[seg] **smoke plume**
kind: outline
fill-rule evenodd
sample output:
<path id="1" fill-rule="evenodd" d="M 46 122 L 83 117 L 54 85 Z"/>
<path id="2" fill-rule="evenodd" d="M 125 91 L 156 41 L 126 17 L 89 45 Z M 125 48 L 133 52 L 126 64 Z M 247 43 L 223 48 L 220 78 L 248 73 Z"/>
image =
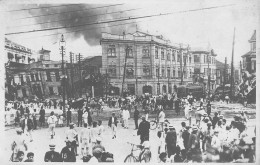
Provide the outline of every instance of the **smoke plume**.
<path id="1" fill-rule="evenodd" d="M 41 5 L 38 7 L 45 7 L 38 10 L 30 10 L 30 15 L 35 16 L 45 15 L 47 16 L 35 17 L 36 22 L 39 23 L 48 22 L 52 23 L 48 23 L 40 24 L 41 28 L 48 28 L 66 26 L 65 30 L 68 32 L 72 32 L 68 36 L 67 34 L 66 38 L 71 37 L 71 39 L 76 39 L 82 36 L 84 36 L 85 41 L 91 46 L 99 45 L 99 42 L 101 38 L 101 32 L 106 32 L 114 34 L 118 34 L 122 35 L 123 31 L 130 33 L 134 31 L 136 26 L 135 24 L 129 24 L 117 26 L 112 25 L 120 24 L 129 23 L 129 21 L 101 24 L 82 26 L 69 28 L 70 26 L 74 26 L 101 21 L 118 19 L 130 16 L 130 13 L 125 12 L 117 13 L 112 13 L 114 12 L 123 11 L 123 5 L 110 7 L 98 8 L 96 7 L 105 6 L 110 6 L 105 4 L 100 5 L 90 4 L 70 4 L 72 5 L 62 6 L 56 7 L 46 8 L 46 5 Z M 61 14 L 51 14 L 53 13 L 63 13 Z M 76 12 L 69 12 L 71 11 L 78 11 Z M 95 8 L 97 9 L 90 9 Z M 104 27 L 106 28 L 99 28 Z"/>

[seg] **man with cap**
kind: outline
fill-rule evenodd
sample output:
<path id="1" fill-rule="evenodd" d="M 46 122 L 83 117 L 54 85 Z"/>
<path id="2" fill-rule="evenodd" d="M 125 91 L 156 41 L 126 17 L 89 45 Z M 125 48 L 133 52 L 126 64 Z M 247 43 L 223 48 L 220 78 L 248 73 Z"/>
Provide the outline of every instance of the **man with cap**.
<path id="1" fill-rule="evenodd" d="M 51 134 L 51 139 L 53 139 L 53 138 L 55 134 L 55 133 L 54 129 L 57 122 L 58 121 L 56 116 L 55 116 L 53 111 L 52 111 L 49 118 L 48 118 L 47 122 L 49 126 L 50 136 Z"/>
<path id="2" fill-rule="evenodd" d="M 78 134 L 74 128 L 74 123 L 70 123 L 69 125 L 70 129 L 66 131 L 66 138 L 70 143 L 71 141 L 71 147 L 74 151 L 77 156 L 77 146 L 78 138 Z"/>
<path id="3" fill-rule="evenodd" d="M 72 147 L 72 143 L 67 139 L 65 140 L 66 144 L 66 145 L 62 150 L 60 156 L 61 154 L 61 161 L 64 162 L 76 162 L 76 156 L 75 151 Z"/>
<path id="4" fill-rule="evenodd" d="M 102 151 L 103 153 L 105 150 L 105 148 L 101 143 L 102 140 L 101 137 L 97 137 L 96 140 L 96 142 L 92 149 L 93 151 L 98 148 L 100 148 Z"/>
<path id="5" fill-rule="evenodd" d="M 174 129 L 173 125 L 169 125 L 169 131 L 167 132 L 165 140 L 167 148 L 168 154 L 168 158 L 172 157 L 170 156 L 172 155 L 176 154 L 175 153 L 176 148 L 177 136 L 175 128 Z"/>
<path id="6" fill-rule="evenodd" d="M 22 120 L 21 126 L 24 133 L 29 134 L 30 138 L 30 142 L 32 142 L 33 141 L 31 132 L 33 127 L 33 121 L 29 118 L 27 113 L 24 114 L 25 118 L 25 119 Z"/>
<path id="7" fill-rule="evenodd" d="M 137 135 L 140 135 L 141 144 L 144 142 L 145 138 L 149 141 L 149 134 L 150 124 L 147 120 L 146 122 L 145 116 L 142 116 L 142 121 L 139 125 L 138 132 L 137 130 Z"/>
<path id="8" fill-rule="evenodd" d="M 55 144 L 49 144 L 50 151 L 47 151 L 45 154 L 44 161 L 47 162 L 61 162 L 61 158 L 59 153 L 55 151 Z"/>
<path id="9" fill-rule="evenodd" d="M 112 139 L 116 138 L 117 125 L 118 121 L 117 122 L 117 117 L 115 117 L 115 113 L 113 111 L 112 115 L 113 116 L 109 118 L 108 126 L 112 128 L 112 132 L 113 136 Z"/>

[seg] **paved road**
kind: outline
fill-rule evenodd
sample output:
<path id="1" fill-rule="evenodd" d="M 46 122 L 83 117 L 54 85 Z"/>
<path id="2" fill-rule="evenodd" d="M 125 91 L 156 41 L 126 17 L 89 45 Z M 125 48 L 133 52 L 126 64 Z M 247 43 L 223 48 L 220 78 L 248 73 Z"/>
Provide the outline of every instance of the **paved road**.
<path id="1" fill-rule="evenodd" d="M 112 139 L 112 134 L 111 130 L 107 126 L 107 121 L 103 121 L 105 128 L 104 138 L 103 144 L 108 152 L 114 153 L 115 162 L 123 162 L 125 157 L 130 153 L 131 147 L 126 142 L 130 142 L 138 144 L 140 143 L 139 136 L 136 136 L 137 131 L 134 128 L 134 124 L 133 120 L 130 120 L 129 125 L 129 129 L 125 129 L 118 125 L 118 134 L 116 139 Z M 43 162 L 45 152 L 49 150 L 48 146 L 51 140 L 48 133 L 46 128 L 33 131 L 33 137 L 34 141 L 29 143 L 29 150 L 27 150 L 35 153 L 35 162 Z M 11 155 L 11 151 L 10 145 L 16 135 L 15 129 L 10 129 L 5 132 L 5 139 L 4 148 L 6 156 L 4 157 L 4 161 L 8 161 Z M 56 144 L 56 151 L 60 152 L 65 145 L 65 132 L 69 127 L 63 127 L 61 128 L 56 128 L 56 136 L 54 140 Z M 150 130 L 150 139 L 152 146 L 151 148 L 152 152 L 152 161 L 157 163 L 157 157 L 154 155 L 157 155 L 157 130 Z M 170 123 L 173 124 L 177 131 L 181 128 L 181 122 L 186 120 L 182 117 L 178 118 L 173 118 L 169 119 Z M 249 126 L 248 132 L 252 134 L 254 133 L 255 119 L 251 119 L 248 124 Z M 232 119 L 230 115 L 227 119 L 229 121 Z M 78 162 L 82 161 L 78 156 Z M 195 123 L 195 120 L 193 118 L 192 123 Z M 76 130 L 80 130 L 82 128 L 76 128 Z"/>

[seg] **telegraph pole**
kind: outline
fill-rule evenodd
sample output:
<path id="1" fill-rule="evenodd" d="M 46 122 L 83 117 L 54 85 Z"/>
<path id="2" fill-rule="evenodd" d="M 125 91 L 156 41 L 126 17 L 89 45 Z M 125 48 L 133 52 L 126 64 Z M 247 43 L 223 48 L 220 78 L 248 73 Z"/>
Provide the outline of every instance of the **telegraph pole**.
<path id="1" fill-rule="evenodd" d="M 107 88 L 108 78 L 107 67 L 106 70 L 106 85 L 105 83 L 106 87 L 106 101 L 107 99 L 107 91 L 108 93 Z"/>
<path id="2" fill-rule="evenodd" d="M 239 80 L 240 82 L 238 83 L 241 83 L 242 79 L 242 64 L 240 60 L 240 76 Z"/>
<path id="3" fill-rule="evenodd" d="M 160 80 L 159 82 L 160 78 L 160 65 L 158 68 L 158 81 L 157 86 L 158 90 L 157 88 L 158 92 L 158 96 L 160 93 Z"/>
<path id="4" fill-rule="evenodd" d="M 233 71 L 234 73 L 233 59 L 234 61 L 234 51 L 235 37 L 235 27 L 234 30 L 233 39 L 232 52 L 231 67 L 231 76 L 230 81 L 231 79 L 230 86 L 230 100 L 233 100 L 233 92 L 234 80 L 233 75 L 234 77 Z"/>
<path id="5" fill-rule="evenodd" d="M 129 50 L 127 49 L 129 49 L 127 45 L 126 49 L 125 60 L 124 66 L 123 79 L 122 85 L 121 96 L 123 96 L 124 87 L 125 79 L 126 66 L 128 53 Z"/>
<path id="6" fill-rule="evenodd" d="M 224 69 L 223 73 L 224 72 L 223 76 L 224 74 L 223 81 L 223 94 L 222 94 L 224 98 L 225 96 L 224 95 L 225 85 L 226 81 L 225 83 L 226 77 L 226 69 L 227 61 L 227 57 L 225 57 L 225 62 Z"/>
<path id="7" fill-rule="evenodd" d="M 209 64 L 210 58 L 209 57 L 209 53 L 208 55 L 208 59 L 207 57 L 208 63 L 208 99 L 210 99 L 210 78 L 211 80 L 210 75 Z"/>
<path id="8" fill-rule="evenodd" d="M 79 52 L 78 58 L 78 62 L 80 74 L 80 83 L 79 96 L 82 97 L 82 81 L 81 68 L 81 55 Z"/>
<path id="9" fill-rule="evenodd" d="M 71 66 L 70 70 L 71 74 L 71 82 L 72 86 L 71 91 L 72 96 L 74 99 L 74 68 L 73 63 L 74 59 L 73 56 L 74 58 L 73 54 L 74 55 L 71 51 L 70 53 L 70 62 Z"/>
<path id="10" fill-rule="evenodd" d="M 181 81 L 180 85 L 184 84 L 183 83 L 183 75 L 182 62 L 182 46 L 180 44 L 180 56 L 181 54 L 180 62 L 181 76 Z"/>
<path id="11" fill-rule="evenodd" d="M 62 33 L 60 44 L 61 48 L 59 49 L 61 49 L 62 61 L 62 76 L 63 92 L 63 113 L 66 114 L 65 105 L 65 99 L 66 87 L 65 80 L 66 78 L 64 66 L 64 55 L 65 49 L 64 51 L 65 42 L 63 34 Z"/>

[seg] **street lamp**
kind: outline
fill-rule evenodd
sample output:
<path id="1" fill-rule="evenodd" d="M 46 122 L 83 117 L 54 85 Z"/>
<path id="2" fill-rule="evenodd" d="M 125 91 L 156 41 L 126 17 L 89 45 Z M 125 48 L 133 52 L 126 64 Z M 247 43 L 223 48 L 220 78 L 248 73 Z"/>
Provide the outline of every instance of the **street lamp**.
<path id="1" fill-rule="evenodd" d="M 64 116 L 66 114 L 65 107 L 65 95 L 66 89 L 65 84 L 66 86 L 65 81 L 65 79 L 68 77 L 65 75 L 64 64 L 64 58 L 65 50 L 66 42 L 65 42 L 63 34 L 61 35 L 61 39 L 59 43 L 60 47 L 60 49 L 62 57 L 62 77 L 61 75 L 63 90 L 63 112 Z"/>

